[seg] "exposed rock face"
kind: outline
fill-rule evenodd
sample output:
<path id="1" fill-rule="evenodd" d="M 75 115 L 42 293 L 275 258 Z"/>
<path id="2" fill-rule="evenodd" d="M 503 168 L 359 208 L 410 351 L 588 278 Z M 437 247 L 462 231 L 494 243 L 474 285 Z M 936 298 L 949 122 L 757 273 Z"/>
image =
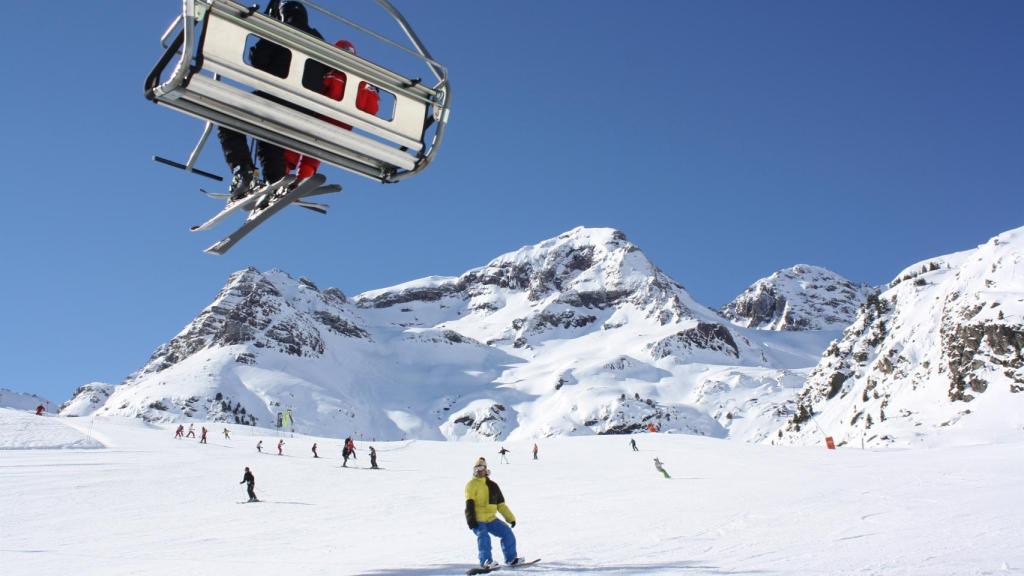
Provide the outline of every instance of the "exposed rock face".
<path id="1" fill-rule="evenodd" d="M 1024 262 L 1024 228 L 1004 233 L 976 249 L 926 261 L 902 272 L 881 295 L 869 297 L 855 322 L 828 349 L 800 392 L 794 414 L 771 441 L 786 443 L 816 442 L 824 431 L 840 442 L 873 445 L 909 445 L 934 441 L 935 436 L 958 433 L 984 438 L 999 437 L 1003 430 L 1019 428 L 1024 421 L 1024 359 L 1024 278 L 1017 271 L 1018 262 Z"/>
<path id="2" fill-rule="evenodd" d="M 498 440 L 507 435 L 511 425 L 515 423 L 514 413 L 504 405 L 490 400 L 481 400 L 471 403 L 463 409 L 451 415 L 441 427 L 441 430 L 447 440 Z"/>
<path id="3" fill-rule="evenodd" d="M 250 267 L 232 275 L 213 303 L 200 313 L 198 317 L 168 343 L 158 348 L 135 378 L 162 371 L 207 348 L 248 345 L 258 349 L 272 349 L 297 357 L 320 357 L 324 352 L 323 330 L 353 338 L 369 338 L 368 332 L 358 326 L 343 307 L 347 300 L 341 292 L 333 288 L 321 293 L 311 281 L 301 278 L 297 283 L 283 272 L 273 271 L 263 274 Z M 244 357 L 238 361 L 248 362 L 248 358 Z M 292 293 L 284 294 L 285 288 Z"/>
<path id="4" fill-rule="evenodd" d="M 823 268 L 805 265 L 798 265 L 777 272 L 751 285 L 743 293 L 722 309 L 722 314 L 738 325 L 757 329 L 790 331 L 801 330 L 837 330 L 847 327 L 854 319 L 858 309 L 868 296 L 878 292 L 869 286 L 855 284 L 835 273 Z"/>
<path id="5" fill-rule="evenodd" d="M 712 350 L 738 358 L 739 350 L 736 343 L 728 329 L 723 325 L 714 323 L 698 322 L 696 326 L 679 332 L 650 345 L 652 356 L 658 359 L 673 355 L 684 355 L 695 350 Z"/>
<path id="6" fill-rule="evenodd" d="M 88 416 L 103 406 L 116 389 L 115 385 L 94 382 L 80 387 L 73 392 L 71 398 L 59 407 L 60 416 L 77 417 L 83 417 Z"/>

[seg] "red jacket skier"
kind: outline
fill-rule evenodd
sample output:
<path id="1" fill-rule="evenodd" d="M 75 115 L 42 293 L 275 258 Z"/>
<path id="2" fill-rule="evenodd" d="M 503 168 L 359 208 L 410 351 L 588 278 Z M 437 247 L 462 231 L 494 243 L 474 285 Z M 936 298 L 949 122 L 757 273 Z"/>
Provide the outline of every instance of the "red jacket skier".
<path id="1" fill-rule="evenodd" d="M 298 168 L 297 177 L 300 180 L 310 177 L 316 173 L 320 164 L 320 160 L 310 157 L 301 155 L 291 150 L 285 150 L 285 158 L 288 172 Z M 330 68 L 323 78 L 321 93 L 326 96 L 336 101 L 341 101 L 345 92 L 347 77 L 344 73 Z M 360 83 L 356 97 L 356 109 L 375 116 L 379 110 L 379 93 L 376 87 L 364 81 Z M 355 46 L 349 41 L 340 39 L 335 46 L 352 54 L 356 54 Z M 335 119 L 324 117 L 324 120 L 347 130 L 352 130 L 351 126 Z"/>

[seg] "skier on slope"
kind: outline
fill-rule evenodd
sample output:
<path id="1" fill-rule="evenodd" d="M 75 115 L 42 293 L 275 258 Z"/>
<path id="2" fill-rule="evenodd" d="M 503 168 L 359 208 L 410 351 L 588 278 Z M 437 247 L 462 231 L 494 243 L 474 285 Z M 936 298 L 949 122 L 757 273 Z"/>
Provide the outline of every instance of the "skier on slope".
<path id="1" fill-rule="evenodd" d="M 312 451 L 314 458 L 318 458 L 317 449 L 317 443 L 314 443 L 312 446 Z"/>
<path id="2" fill-rule="evenodd" d="M 250 157 L 250 149 L 244 134 L 219 126 L 218 135 L 226 161 L 232 171 L 231 194 L 230 201 L 237 201 L 252 193 L 259 185 L 258 173 Z M 272 42 L 261 38 L 249 49 L 249 59 L 253 67 L 280 78 L 288 77 L 292 55 L 288 49 Z M 282 4 L 279 0 L 271 0 L 265 9 L 268 15 L 322 40 L 322 35 L 309 25 L 308 14 L 304 5 L 300 2 L 290 0 Z M 256 153 L 261 165 L 265 182 L 272 184 L 286 175 L 286 166 L 283 149 L 273 144 L 262 141 L 256 141 Z M 327 68 L 314 60 L 308 60 L 303 72 L 302 84 L 307 88 L 316 91 L 320 91 Z M 313 113 L 273 95 L 257 90 L 256 95 L 307 114 Z"/>
<path id="3" fill-rule="evenodd" d="M 376 452 L 373 446 L 370 446 L 369 449 L 370 461 L 371 465 L 371 469 L 378 469 L 376 458 Z"/>
<path id="4" fill-rule="evenodd" d="M 261 453 L 262 453 L 262 447 L 263 441 L 261 440 L 259 440 L 256 447 L 258 452 Z"/>
<path id="5" fill-rule="evenodd" d="M 258 500 L 255 494 L 254 489 L 255 482 L 254 477 L 249 468 L 245 466 L 245 472 L 242 480 L 239 484 L 245 483 L 247 486 L 247 490 L 249 498 L 248 502 L 257 502 Z"/>
<path id="6" fill-rule="evenodd" d="M 207 444 L 207 438 L 208 430 L 204 425 L 201 429 L 201 437 L 199 442 L 203 444 Z"/>
<path id="7" fill-rule="evenodd" d="M 230 439 L 230 430 L 225 427 L 223 430 L 223 432 L 225 439 Z"/>
<path id="8" fill-rule="evenodd" d="M 343 458 L 343 463 L 342 467 L 347 467 L 347 461 L 350 457 L 355 460 L 355 450 L 354 443 L 351 437 L 347 437 L 344 442 L 342 454 Z"/>
<path id="9" fill-rule="evenodd" d="M 188 432 L 186 436 L 186 438 L 195 438 L 195 435 L 194 424 L 190 423 Z"/>
<path id="10" fill-rule="evenodd" d="M 283 455 L 283 445 L 285 444 L 283 439 L 280 439 L 278 445 L 277 444 L 278 453 L 279 455 Z"/>
<path id="11" fill-rule="evenodd" d="M 38 416 L 42 416 L 45 412 L 45 407 L 43 404 L 39 404 L 36 408 L 35 413 Z"/>
<path id="12" fill-rule="evenodd" d="M 538 460 L 538 445 L 535 443 L 533 446 L 533 451 L 532 449 L 533 454 L 533 458 L 534 460 Z"/>
<path id="13" fill-rule="evenodd" d="M 500 457 L 502 462 L 508 464 L 510 463 L 508 458 L 507 455 L 510 451 L 503 447 L 499 450 Z"/>
<path id="14" fill-rule="evenodd" d="M 654 464 L 657 470 L 663 474 L 665 478 L 671 478 L 667 471 L 664 469 L 663 464 L 658 458 L 654 458 Z"/>
<path id="15" fill-rule="evenodd" d="M 638 451 L 638 449 L 636 444 L 635 439 L 631 438 L 630 440 L 630 444 L 634 452 Z"/>
<path id="16" fill-rule="evenodd" d="M 288 174 L 297 168 L 297 180 L 302 180 L 313 176 L 317 171 L 320 165 L 320 160 L 289 150 L 285 150 L 284 155 Z M 341 101 L 345 92 L 347 77 L 345 73 L 329 68 L 323 79 L 321 94 L 326 96 L 336 101 Z M 356 98 L 356 108 L 371 115 L 376 115 L 379 110 L 380 97 L 377 88 L 366 82 L 360 82 Z M 347 40 L 339 40 L 334 45 L 339 48 L 352 54 L 356 54 L 356 50 L 353 44 Z M 323 116 L 324 120 L 347 130 L 352 130 L 351 126 L 335 119 Z"/>
<path id="17" fill-rule="evenodd" d="M 492 558 L 490 534 L 499 537 L 504 559 L 510 567 L 524 562 L 524 558 L 517 556 L 515 535 L 511 529 L 516 526 L 516 518 L 506 504 L 499 486 L 489 478 L 489 469 L 483 456 L 477 460 L 473 470 L 473 478 L 466 484 L 465 491 L 466 506 L 465 515 L 468 526 L 476 535 L 478 548 L 478 557 L 481 568 L 493 568 L 499 565 Z M 509 524 L 497 518 L 499 511 Z"/>
<path id="18" fill-rule="evenodd" d="M 183 424 L 179 424 L 177 428 L 175 433 L 175 437 L 176 439 L 185 437 L 184 436 L 184 428 Z"/>

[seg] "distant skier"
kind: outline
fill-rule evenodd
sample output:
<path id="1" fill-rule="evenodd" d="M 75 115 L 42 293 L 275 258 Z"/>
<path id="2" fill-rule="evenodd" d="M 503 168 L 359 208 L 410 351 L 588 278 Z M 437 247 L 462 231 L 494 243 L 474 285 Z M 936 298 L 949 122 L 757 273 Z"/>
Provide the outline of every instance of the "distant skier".
<path id="1" fill-rule="evenodd" d="M 518 557 L 516 550 L 516 539 L 512 530 L 516 524 L 515 516 L 505 503 L 505 499 L 498 485 L 489 479 L 489 472 L 485 459 L 482 457 L 477 460 L 473 470 L 473 478 L 466 484 L 465 491 L 466 506 L 465 513 L 468 526 L 476 535 L 478 547 L 478 557 L 481 567 L 492 568 L 498 566 L 492 559 L 490 534 L 499 537 L 504 558 L 509 567 L 523 562 L 524 558 Z M 497 518 L 498 511 L 509 524 Z"/>
<path id="2" fill-rule="evenodd" d="M 501 458 L 501 462 L 508 464 L 510 463 L 508 458 L 507 455 L 510 451 L 503 447 L 499 450 L 499 453 Z"/>
<path id="3" fill-rule="evenodd" d="M 262 440 L 259 440 L 256 447 L 258 452 L 258 453 L 262 453 L 262 444 L 263 444 Z"/>
<path id="4" fill-rule="evenodd" d="M 538 460 L 538 445 L 535 443 L 532 450 L 534 460 Z"/>
<path id="5" fill-rule="evenodd" d="M 180 424 L 179 425 L 176 430 L 175 437 L 176 439 L 185 437 L 184 436 L 184 426 Z"/>
<path id="6" fill-rule="evenodd" d="M 245 466 L 245 472 L 242 480 L 239 484 L 245 483 L 247 486 L 247 490 L 249 498 L 248 502 L 259 502 L 255 494 L 254 489 L 255 482 L 254 477 L 249 468 Z"/>
<path id="7" fill-rule="evenodd" d="M 283 449 L 284 441 L 282 438 L 277 445 L 278 453 L 279 455 L 283 455 Z"/>
<path id="8" fill-rule="evenodd" d="M 186 438 L 195 438 L 195 433 L 194 426 L 195 425 L 190 423 L 189 429 Z"/>
<path id="9" fill-rule="evenodd" d="M 225 439 L 229 439 L 230 441 L 230 430 L 225 427 L 223 430 L 223 432 Z"/>
<path id="10" fill-rule="evenodd" d="M 201 429 L 201 434 L 200 443 L 205 444 L 207 443 L 207 438 L 208 430 L 204 425 Z"/>
<path id="11" fill-rule="evenodd" d="M 45 407 L 43 404 L 39 404 L 35 410 L 35 414 L 38 416 L 42 416 L 45 411 Z"/>
<path id="12" fill-rule="evenodd" d="M 314 443 L 312 446 L 312 451 L 314 458 L 318 458 L 317 449 L 317 443 Z"/>
<path id="13" fill-rule="evenodd" d="M 638 449 L 636 444 L 635 439 L 631 438 L 630 440 L 630 444 L 634 452 L 638 451 Z"/>
<path id="14" fill-rule="evenodd" d="M 349 458 L 351 454 L 350 449 L 349 449 L 347 444 L 343 447 L 342 454 L 343 459 L 343 463 L 342 467 L 347 467 L 347 461 Z"/>
<path id="15" fill-rule="evenodd" d="M 373 446 L 370 446 L 369 449 L 370 461 L 371 465 L 371 469 L 378 469 L 376 458 L 376 452 Z"/>
<path id="16" fill-rule="evenodd" d="M 353 441 L 351 437 L 346 437 L 345 445 L 349 452 L 349 456 L 354 460 L 356 459 L 356 448 Z"/>
<path id="17" fill-rule="evenodd" d="M 663 474 L 665 478 L 671 478 L 667 471 L 663 468 L 663 464 L 658 458 L 654 458 L 654 464 L 657 470 Z"/>

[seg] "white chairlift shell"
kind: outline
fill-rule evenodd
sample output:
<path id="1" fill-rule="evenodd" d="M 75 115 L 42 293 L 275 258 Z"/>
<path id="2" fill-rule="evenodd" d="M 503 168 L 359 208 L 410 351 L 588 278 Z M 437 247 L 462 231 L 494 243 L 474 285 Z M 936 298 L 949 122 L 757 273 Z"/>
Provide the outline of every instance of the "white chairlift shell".
<path id="1" fill-rule="evenodd" d="M 443 69 L 430 58 L 407 24 L 386 0 L 376 0 L 397 18 L 440 82 L 432 88 L 403 77 L 230 0 L 183 0 L 182 32 L 147 81 L 147 97 L 159 103 L 377 180 L 396 181 L 422 170 L 437 152 L 448 116 L 449 88 Z M 244 63 L 245 46 L 251 34 L 288 48 L 292 54 L 289 75 L 283 79 Z M 345 93 L 339 102 L 302 86 L 303 69 L 309 58 L 347 74 Z M 361 111 L 355 107 L 356 93 L 362 80 L 395 95 L 394 111 L 390 121 Z M 344 122 L 356 128 L 352 132 L 329 123 L 322 118 L 305 114 L 202 73 L 213 73 L 253 89 L 262 91 L 317 114 Z M 168 63 L 174 49 L 182 56 L 169 78 L 159 84 L 159 73 Z M 438 125 L 431 145 L 425 150 L 423 139 L 431 114 Z M 195 36 L 200 17 L 206 23 L 202 39 Z"/>

